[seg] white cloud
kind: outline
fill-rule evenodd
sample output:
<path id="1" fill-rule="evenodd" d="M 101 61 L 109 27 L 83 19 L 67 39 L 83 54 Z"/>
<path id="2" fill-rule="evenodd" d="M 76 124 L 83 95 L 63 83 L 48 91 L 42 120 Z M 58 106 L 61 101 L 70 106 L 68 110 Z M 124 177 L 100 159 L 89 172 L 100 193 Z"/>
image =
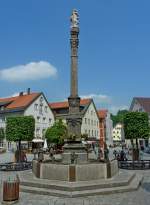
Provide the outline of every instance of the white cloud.
<path id="1" fill-rule="evenodd" d="M 114 114 L 115 114 L 120 110 L 127 110 L 130 108 L 126 105 L 122 105 L 116 106 L 112 105 L 109 107 L 109 111 Z"/>
<path id="2" fill-rule="evenodd" d="M 99 104 L 104 103 L 102 104 L 106 103 L 104 104 L 110 104 L 111 102 L 111 97 L 106 95 L 100 94 L 91 94 L 87 95 L 81 95 L 81 98 L 92 98 L 94 100 L 95 104 Z"/>
<path id="3" fill-rule="evenodd" d="M 57 69 L 52 65 L 48 62 L 44 61 L 39 61 L 41 62 L 31 62 L 27 64 L 23 65 L 19 65 L 5 69 L 1 69 L 0 72 L 0 79 L 5 80 L 11 82 L 18 82 L 32 80 L 36 80 L 43 79 L 51 77 L 55 77 L 57 74 Z"/>
<path id="4" fill-rule="evenodd" d="M 79 97 L 84 98 L 91 98 L 93 99 L 95 104 L 98 109 L 108 109 L 109 111 L 110 112 L 114 114 L 115 114 L 120 110 L 124 110 L 124 109 L 128 110 L 128 106 L 126 105 L 114 105 L 114 103 L 112 97 L 109 96 L 104 94 L 91 94 L 87 95 L 82 95 Z"/>
<path id="5" fill-rule="evenodd" d="M 15 93 L 10 96 L 10 97 L 14 97 L 19 96 L 19 93 Z"/>

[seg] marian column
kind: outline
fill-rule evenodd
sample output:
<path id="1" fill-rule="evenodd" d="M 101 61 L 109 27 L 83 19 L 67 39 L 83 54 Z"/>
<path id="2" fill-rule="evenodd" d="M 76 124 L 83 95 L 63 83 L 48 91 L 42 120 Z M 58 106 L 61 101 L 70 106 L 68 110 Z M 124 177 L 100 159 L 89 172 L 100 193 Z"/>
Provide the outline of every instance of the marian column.
<path id="1" fill-rule="evenodd" d="M 71 46 L 71 80 L 70 91 L 70 95 L 68 99 L 69 107 L 69 115 L 67 119 L 68 131 L 70 136 L 80 137 L 81 135 L 81 126 L 82 120 L 80 114 L 80 99 L 78 95 L 78 49 L 79 41 L 78 37 L 79 33 L 79 19 L 78 12 L 75 10 L 73 10 L 71 17 L 71 28 L 70 32 L 71 36 L 70 42 Z"/>

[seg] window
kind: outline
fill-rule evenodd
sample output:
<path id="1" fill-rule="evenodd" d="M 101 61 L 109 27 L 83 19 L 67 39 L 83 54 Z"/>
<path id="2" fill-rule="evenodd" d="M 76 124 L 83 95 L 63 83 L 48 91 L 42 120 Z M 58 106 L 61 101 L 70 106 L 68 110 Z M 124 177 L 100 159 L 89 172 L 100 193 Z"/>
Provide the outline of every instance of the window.
<path id="1" fill-rule="evenodd" d="M 87 129 L 85 129 L 85 133 L 87 134 Z"/>
<path id="2" fill-rule="evenodd" d="M 88 119 L 88 123 L 90 126 L 90 119 Z"/>
<path id="3" fill-rule="evenodd" d="M 45 133 L 46 129 L 43 129 L 42 132 L 42 137 L 45 137 Z"/>
<path id="4" fill-rule="evenodd" d="M 47 114 L 48 108 L 48 106 L 45 106 L 45 111 Z"/>
<path id="5" fill-rule="evenodd" d="M 89 131 L 89 137 L 90 135 L 90 129 Z"/>
<path id="6" fill-rule="evenodd" d="M 49 117 L 49 123 L 53 122 L 52 121 L 51 117 L 50 119 Z"/>
<path id="7" fill-rule="evenodd" d="M 99 126 L 99 122 L 97 120 L 97 128 Z"/>
<path id="8" fill-rule="evenodd" d="M 44 105 L 40 104 L 39 113 L 42 114 L 43 110 L 43 106 Z"/>
<path id="9" fill-rule="evenodd" d="M 87 118 L 85 118 L 85 124 L 87 124 Z"/>
<path id="10" fill-rule="evenodd" d="M 40 122 L 40 118 L 41 117 L 37 116 L 37 122 Z"/>
<path id="11" fill-rule="evenodd" d="M 2 107 L 1 105 L 0 110 L 3 111 L 5 107 L 3 105 Z"/>
<path id="12" fill-rule="evenodd" d="M 93 136 L 93 129 L 92 131 L 92 138 Z"/>
<path id="13" fill-rule="evenodd" d="M 39 135 L 40 133 L 40 128 L 37 128 L 36 131 L 36 135 Z"/>
<path id="14" fill-rule="evenodd" d="M 34 110 L 37 111 L 38 109 L 38 104 L 34 104 Z"/>
<path id="15" fill-rule="evenodd" d="M 95 138 L 96 136 L 96 129 L 95 131 Z"/>
<path id="16" fill-rule="evenodd" d="M 46 117 L 43 117 L 43 122 L 46 122 Z"/>
<path id="17" fill-rule="evenodd" d="M 91 111 L 91 115 L 93 115 L 93 111 Z"/>
<path id="18" fill-rule="evenodd" d="M 91 125 L 93 125 L 93 120 L 91 120 Z"/>
<path id="19" fill-rule="evenodd" d="M 1 117 L 3 118 L 0 118 L 0 122 L 5 122 L 5 117 Z"/>

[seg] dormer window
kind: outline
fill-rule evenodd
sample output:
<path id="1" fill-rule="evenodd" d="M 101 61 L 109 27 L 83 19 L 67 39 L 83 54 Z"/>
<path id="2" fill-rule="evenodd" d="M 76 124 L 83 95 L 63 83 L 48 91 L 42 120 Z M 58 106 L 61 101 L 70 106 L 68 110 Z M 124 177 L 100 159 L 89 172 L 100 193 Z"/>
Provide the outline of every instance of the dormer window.
<path id="1" fill-rule="evenodd" d="M 40 103 L 44 102 L 43 101 L 43 96 L 41 96 L 40 99 Z"/>

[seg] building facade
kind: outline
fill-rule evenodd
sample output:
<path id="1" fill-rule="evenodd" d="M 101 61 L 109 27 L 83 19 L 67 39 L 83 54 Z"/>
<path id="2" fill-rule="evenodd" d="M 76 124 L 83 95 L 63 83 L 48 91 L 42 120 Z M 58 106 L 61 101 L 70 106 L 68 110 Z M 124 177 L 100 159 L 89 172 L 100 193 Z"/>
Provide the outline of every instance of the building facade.
<path id="1" fill-rule="evenodd" d="M 106 145 L 108 146 L 112 146 L 113 144 L 112 132 L 113 128 L 113 124 L 111 119 L 110 114 L 108 110 L 98 110 L 99 120 L 100 137 L 100 144 L 101 148 L 105 149 L 104 148 L 104 143 L 108 144 Z"/>
<path id="2" fill-rule="evenodd" d="M 117 145 L 123 145 L 121 144 L 125 142 L 125 138 L 124 133 L 123 124 L 119 123 L 117 123 L 113 129 L 113 143 Z"/>
<path id="3" fill-rule="evenodd" d="M 54 120 L 54 115 L 50 108 L 46 99 L 43 93 L 30 93 L 29 89 L 28 92 L 24 94 L 22 91 L 18 96 L 17 96 L 9 98 L 0 98 L 0 128 L 4 128 L 5 130 L 6 124 L 6 118 L 10 116 L 33 116 L 35 120 L 35 138 L 42 139 L 44 138 L 44 134 L 46 129 L 51 126 L 53 125 L 55 118 Z M 14 144 L 10 142 L 6 142 L 4 139 L 3 146 L 5 143 L 6 147 L 11 148 Z"/>
<path id="4" fill-rule="evenodd" d="M 99 120 L 97 111 L 94 103 L 92 99 L 81 99 L 80 102 L 80 111 L 82 119 L 81 130 L 81 134 L 85 134 L 87 135 L 89 139 L 94 140 L 99 140 L 100 133 L 99 126 Z M 50 108 L 51 108 L 57 120 L 58 119 L 62 119 L 66 124 L 66 120 L 69 110 L 69 106 L 67 101 L 65 102 L 61 102 L 49 103 Z"/>

